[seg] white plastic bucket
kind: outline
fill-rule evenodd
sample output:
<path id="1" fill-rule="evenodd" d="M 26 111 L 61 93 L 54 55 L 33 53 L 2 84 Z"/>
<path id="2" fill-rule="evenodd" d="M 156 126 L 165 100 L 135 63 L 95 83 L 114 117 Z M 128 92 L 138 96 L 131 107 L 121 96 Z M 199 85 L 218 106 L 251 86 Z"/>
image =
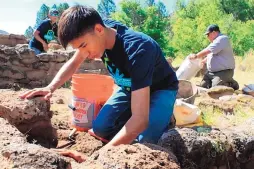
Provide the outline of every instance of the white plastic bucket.
<path id="1" fill-rule="evenodd" d="M 196 59 L 190 60 L 187 55 L 187 57 L 183 62 L 179 68 L 176 72 L 176 75 L 178 79 L 187 80 L 189 80 L 193 77 L 195 77 L 199 70 L 200 71 L 202 68 L 201 61 L 203 60 L 199 59 Z"/>
<path id="2" fill-rule="evenodd" d="M 182 101 L 182 100 L 177 99 L 175 103 L 174 110 L 174 114 L 176 121 L 176 125 L 185 125 L 195 123 L 195 122 L 201 114 L 201 110 L 196 106 Z"/>

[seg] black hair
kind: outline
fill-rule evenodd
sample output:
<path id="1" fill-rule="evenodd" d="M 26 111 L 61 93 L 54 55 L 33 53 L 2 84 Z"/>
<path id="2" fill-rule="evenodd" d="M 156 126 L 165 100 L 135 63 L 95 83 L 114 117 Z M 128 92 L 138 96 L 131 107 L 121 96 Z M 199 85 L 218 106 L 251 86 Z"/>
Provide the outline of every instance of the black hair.
<path id="1" fill-rule="evenodd" d="M 86 6 L 77 5 L 77 6 L 72 7 L 63 12 L 58 23 L 58 37 L 60 42 L 65 49 L 69 43 L 73 40 L 77 38 L 86 33 L 93 31 L 94 27 L 96 24 L 100 24 L 105 27 L 105 26 L 100 15 L 99 14 L 94 8 Z"/>

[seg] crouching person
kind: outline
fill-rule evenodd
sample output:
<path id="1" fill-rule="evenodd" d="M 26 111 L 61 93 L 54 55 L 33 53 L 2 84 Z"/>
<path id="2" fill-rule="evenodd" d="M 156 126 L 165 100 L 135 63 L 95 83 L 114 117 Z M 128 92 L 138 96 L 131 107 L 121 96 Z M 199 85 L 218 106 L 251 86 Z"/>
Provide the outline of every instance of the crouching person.
<path id="1" fill-rule="evenodd" d="M 206 64 L 207 66 L 207 71 L 201 83 L 201 86 L 205 88 L 210 88 L 219 85 L 224 85 L 230 87 L 231 87 L 236 90 L 240 89 L 238 84 L 233 78 L 235 66 L 235 61 L 233 53 L 233 50 L 228 37 L 220 32 L 220 30 L 218 26 L 213 24 L 208 27 L 205 33 L 205 34 L 210 42 L 211 42 L 209 46 L 198 53 L 196 54 L 191 54 L 188 59 L 204 58 L 203 63 L 201 64 Z"/>
<path id="2" fill-rule="evenodd" d="M 157 143 L 163 132 L 167 130 L 172 115 L 178 87 L 178 81 L 175 73 L 169 65 L 166 60 L 159 45 L 150 37 L 140 32 L 135 32 L 119 22 L 112 20 L 102 20 L 97 11 L 92 8 L 84 6 L 75 6 L 65 11 L 62 15 L 59 21 L 58 36 L 61 43 L 64 48 L 70 45 L 77 50 L 75 54 L 60 70 L 52 82 L 46 88 L 33 90 L 26 93 L 22 96 L 24 98 L 33 96 L 37 94 L 44 94 L 47 98 L 51 96 L 53 92 L 67 80 L 69 79 L 83 61 L 87 58 L 92 59 L 101 58 L 115 82 L 119 87 L 117 91 L 112 95 L 102 108 L 93 124 L 93 130 L 96 135 L 105 139 L 110 140 L 106 146 L 116 146 L 122 144 L 129 144 L 135 141 L 142 142 Z M 62 154 L 77 157 L 76 152 L 69 151 L 67 152 L 62 152 Z"/>

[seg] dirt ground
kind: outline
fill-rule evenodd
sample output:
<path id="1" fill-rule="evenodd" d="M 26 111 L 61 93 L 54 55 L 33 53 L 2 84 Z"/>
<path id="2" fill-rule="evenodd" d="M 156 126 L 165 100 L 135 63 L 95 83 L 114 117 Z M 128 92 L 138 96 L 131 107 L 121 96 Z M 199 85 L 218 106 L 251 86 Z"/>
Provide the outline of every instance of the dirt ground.
<path id="1" fill-rule="evenodd" d="M 66 148 L 67 149 L 76 150 L 85 154 L 89 156 L 95 151 L 99 149 L 103 146 L 103 143 L 89 134 L 85 132 L 77 132 L 74 136 L 75 143 L 69 145 L 68 143 L 72 142 L 68 138 L 68 137 L 71 132 L 73 128 L 71 125 L 72 110 L 67 105 L 71 103 L 72 95 L 71 90 L 67 88 L 61 88 L 57 90 L 56 90 L 52 97 L 50 101 L 51 103 L 51 111 L 53 112 L 52 123 L 54 127 L 58 130 L 58 147 Z M 65 146 L 63 145 L 68 144 Z"/>

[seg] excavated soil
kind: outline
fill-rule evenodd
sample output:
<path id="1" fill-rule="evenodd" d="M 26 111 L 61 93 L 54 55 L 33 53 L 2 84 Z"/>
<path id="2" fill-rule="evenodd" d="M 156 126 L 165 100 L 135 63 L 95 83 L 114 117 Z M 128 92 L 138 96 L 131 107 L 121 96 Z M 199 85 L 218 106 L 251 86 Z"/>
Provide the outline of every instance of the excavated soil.
<path id="1" fill-rule="evenodd" d="M 50 101 L 50 111 L 47 108 L 42 111 L 50 112 L 49 118 L 52 125 L 57 131 L 58 144 L 57 147 L 83 152 L 87 157 L 87 161 L 80 164 L 69 158 L 60 156 L 53 150 L 43 147 L 32 142 L 28 143 L 26 136 L 21 133 L 4 120 L 0 118 L 0 162 L 3 168 L 28 168 L 69 169 L 71 165 L 71 169 L 121 169 L 123 168 L 130 169 L 185 169 L 253 169 L 254 157 L 254 120 L 252 119 L 239 126 L 229 127 L 226 129 L 219 129 L 208 127 L 180 128 L 171 129 L 164 134 L 157 145 L 147 144 L 121 145 L 123 146 L 103 148 L 103 143 L 88 134 L 84 132 L 77 132 L 73 138 L 73 142 L 67 138 L 72 129 L 69 124 L 71 115 L 68 105 L 71 101 L 71 93 L 69 89 L 57 89 Z M 2 100 L 10 99 L 9 105 L 17 106 L 15 99 L 17 93 L 14 94 L 13 91 L 7 91 L 8 94 L 2 95 Z M 6 116 L 0 115 L 14 124 L 13 120 L 15 116 Z M 23 112 L 21 117 L 23 121 L 30 115 Z M 21 102 L 24 106 L 31 104 Z M 41 129 L 42 134 L 47 130 Z M 38 111 L 28 110 L 31 112 L 35 113 Z M 35 121 L 37 125 L 42 122 Z M 12 106 L 8 108 L 12 111 Z M 31 103 L 37 103 L 36 100 Z M 40 121 L 46 120 L 42 118 Z M 4 129 L 6 127 L 11 129 Z"/>
<path id="2" fill-rule="evenodd" d="M 180 167 L 175 156 L 168 150 L 156 145 L 146 144 L 147 145 L 135 144 L 133 145 L 126 145 L 104 149 L 102 149 L 93 154 L 85 163 L 87 165 L 92 168 L 101 169 L 107 168 L 108 169 L 121 169 L 125 168 L 132 169 L 140 168 L 151 169 L 180 169 Z"/>

